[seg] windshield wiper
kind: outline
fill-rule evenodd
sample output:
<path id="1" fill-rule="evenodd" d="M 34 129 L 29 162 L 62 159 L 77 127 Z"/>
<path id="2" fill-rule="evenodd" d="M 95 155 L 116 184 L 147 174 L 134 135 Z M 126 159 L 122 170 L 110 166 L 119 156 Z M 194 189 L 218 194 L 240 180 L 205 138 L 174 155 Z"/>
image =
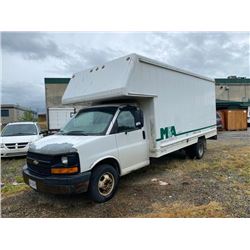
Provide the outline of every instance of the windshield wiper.
<path id="1" fill-rule="evenodd" d="M 65 132 L 61 131 L 61 134 L 64 135 L 87 135 L 85 132 L 81 131 L 71 131 Z"/>
<path id="2" fill-rule="evenodd" d="M 23 136 L 21 135 L 25 136 L 32 135 L 36 135 L 34 134 L 20 133 L 14 133 L 16 134 L 12 134 L 2 135 L 3 136 Z"/>

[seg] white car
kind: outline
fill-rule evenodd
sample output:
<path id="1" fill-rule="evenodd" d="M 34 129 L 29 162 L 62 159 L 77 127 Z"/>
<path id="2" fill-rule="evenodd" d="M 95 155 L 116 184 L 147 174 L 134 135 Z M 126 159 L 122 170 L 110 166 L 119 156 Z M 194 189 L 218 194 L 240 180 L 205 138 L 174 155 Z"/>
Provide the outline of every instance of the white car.
<path id="1" fill-rule="evenodd" d="M 10 123 L 6 125 L 3 129 L 1 133 L 0 141 L 1 145 L 1 157 L 10 157 L 17 156 L 26 155 L 30 144 L 35 141 L 43 137 L 40 128 L 38 124 L 34 122 L 16 122 L 14 123 Z"/>

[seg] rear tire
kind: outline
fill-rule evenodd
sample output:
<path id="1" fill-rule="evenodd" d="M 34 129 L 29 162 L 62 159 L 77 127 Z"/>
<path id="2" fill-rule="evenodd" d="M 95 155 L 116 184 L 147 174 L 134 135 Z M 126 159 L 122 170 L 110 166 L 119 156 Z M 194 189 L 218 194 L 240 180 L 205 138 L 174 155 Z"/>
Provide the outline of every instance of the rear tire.
<path id="1" fill-rule="evenodd" d="M 101 203 L 105 202 L 111 199 L 114 195 L 117 189 L 119 180 L 119 175 L 117 171 L 113 166 L 106 164 L 99 166 L 93 170 L 90 181 L 88 192 L 88 194 L 93 201 Z"/>
<path id="2" fill-rule="evenodd" d="M 187 146 L 186 153 L 191 159 L 197 158 L 195 159 L 202 159 L 202 158 L 204 155 L 206 147 L 206 140 L 204 138 L 200 138 L 197 143 L 188 147 Z"/>

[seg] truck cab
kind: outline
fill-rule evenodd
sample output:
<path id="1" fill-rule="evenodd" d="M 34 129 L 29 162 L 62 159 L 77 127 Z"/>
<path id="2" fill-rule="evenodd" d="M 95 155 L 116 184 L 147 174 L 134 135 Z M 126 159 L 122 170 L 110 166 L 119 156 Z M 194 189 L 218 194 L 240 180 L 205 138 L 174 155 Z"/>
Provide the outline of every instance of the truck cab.
<path id="1" fill-rule="evenodd" d="M 104 105 L 94 106 L 80 110 L 66 125 L 58 134 L 46 137 L 37 142 L 33 143 L 30 147 L 27 156 L 27 166 L 23 169 L 24 181 L 33 188 L 39 191 L 48 191 L 52 193 L 78 193 L 88 191 L 92 199 L 99 202 L 103 202 L 111 198 L 114 194 L 118 183 L 119 177 L 141 167 L 148 165 L 149 161 L 148 142 L 144 126 L 143 114 L 140 108 L 134 104 L 112 104 Z"/>

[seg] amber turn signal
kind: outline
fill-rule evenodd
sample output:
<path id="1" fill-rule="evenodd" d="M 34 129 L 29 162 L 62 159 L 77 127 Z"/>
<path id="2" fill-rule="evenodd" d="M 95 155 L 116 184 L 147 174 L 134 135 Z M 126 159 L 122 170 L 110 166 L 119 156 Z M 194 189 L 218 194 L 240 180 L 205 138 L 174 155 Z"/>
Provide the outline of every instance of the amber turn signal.
<path id="1" fill-rule="evenodd" d="M 65 168 L 52 168 L 51 171 L 52 174 L 70 174 L 78 172 L 78 167 L 76 166 L 71 166 L 73 167 Z"/>

